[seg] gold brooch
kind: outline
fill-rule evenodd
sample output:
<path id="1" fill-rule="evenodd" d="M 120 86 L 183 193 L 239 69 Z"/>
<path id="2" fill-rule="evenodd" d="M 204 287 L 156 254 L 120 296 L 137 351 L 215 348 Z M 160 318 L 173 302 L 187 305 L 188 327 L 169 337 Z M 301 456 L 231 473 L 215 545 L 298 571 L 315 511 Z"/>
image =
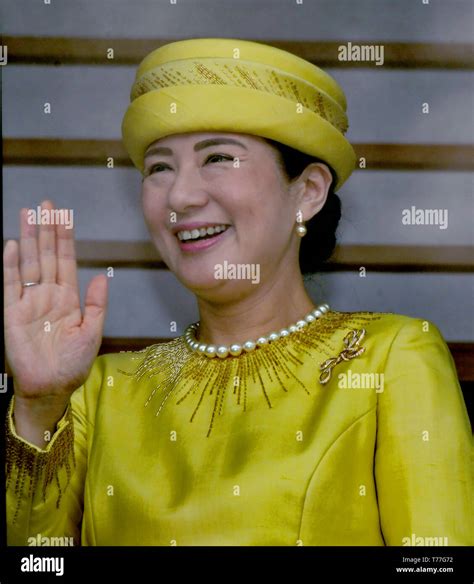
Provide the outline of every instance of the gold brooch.
<path id="1" fill-rule="evenodd" d="M 360 355 L 365 351 L 365 347 L 359 347 L 359 344 L 365 336 L 366 330 L 364 329 L 353 329 L 347 334 L 343 340 L 345 347 L 338 356 L 328 359 L 319 366 L 322 371 L 319 380 L 319 382 L 324 385 L 330 380 L 333 368 L 342 361 L 347 361 Z"/>

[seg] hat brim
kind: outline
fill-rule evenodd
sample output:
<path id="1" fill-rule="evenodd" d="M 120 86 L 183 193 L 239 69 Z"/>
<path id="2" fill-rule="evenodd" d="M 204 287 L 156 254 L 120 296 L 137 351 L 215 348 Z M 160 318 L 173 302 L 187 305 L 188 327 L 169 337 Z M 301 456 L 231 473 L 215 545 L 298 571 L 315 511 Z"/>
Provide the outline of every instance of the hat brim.
<path id="1" fill-rule="evenodd" d="M 352 146 L 344 136 L 326 120 L 311 110 L 302 106 L 297 110 L 297 104 L 277 95 L 242 87 L 208 85 L 194 86 L 181 85 L 149 91 L 137 98 L 129 105 L 122 122 L 122 135 L 124 144 L 134 165 L 143 173 L 145 151 L 152 142 L 169 135 L 192 132 L 206 132 L 219 131 L 249 134 L 271 139 L 323 160 L 334 169 L 337 179 L 334 190 L 340 189 L 355 168 L 356 156 Z"/>

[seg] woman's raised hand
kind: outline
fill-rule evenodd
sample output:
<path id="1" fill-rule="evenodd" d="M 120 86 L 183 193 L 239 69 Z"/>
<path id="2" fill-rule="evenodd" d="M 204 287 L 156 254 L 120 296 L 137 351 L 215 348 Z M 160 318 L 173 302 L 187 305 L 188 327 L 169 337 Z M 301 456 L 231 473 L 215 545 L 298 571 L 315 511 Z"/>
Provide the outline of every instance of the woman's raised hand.
<path id="1" fill-rule="evenodd" d="M 9 239 L 4 250 L 4 319 L 6 355 L 13 374 L 15 398 L 27 403 L 42 402 L 67 403 L 71 394 L 85 381 L 100 347 L 107 303 L 107 277 L 99 274 L 90 281 L 86 295 L 84 312 L 81 311 L 73 230 L 57 224 L 29 224 L 27 208 L 20 211 L 20 243 Z M 43 201 L 42 209 L 54 209 L 51 201 Z M 38 285 L 23 287 L 25 282 L 34 282 Z"/>

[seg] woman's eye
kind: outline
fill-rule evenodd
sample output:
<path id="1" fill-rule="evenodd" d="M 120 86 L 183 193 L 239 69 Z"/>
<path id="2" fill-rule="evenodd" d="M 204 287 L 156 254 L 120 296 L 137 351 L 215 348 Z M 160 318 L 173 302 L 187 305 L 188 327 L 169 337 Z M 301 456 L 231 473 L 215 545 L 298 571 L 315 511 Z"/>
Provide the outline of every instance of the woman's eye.
<path id="1" fill-rule="evenodd" d="M 161 164 L 161 163 L 159 164 L 155 164 L 150 167 L 148 171 L 148 174 L 152 174 L 155 168 L 163 168 L 167 166 L 168 165 Z"/>
<path id="2" fill-rule="evenodd" d="M 225 155 L 217 154 L 211 154 L 206 160 L 206 162 L 213 158 L 220 158 L 226 160 L 233 160 L 233 158 L 229 156 Z"/>
<path id="3" fill-rule="evenodd" d="M 147 169 L 145 169 L 143 177 L 143 180 L 154 173 L 154 169 L 158 168 L 162 168 L 167 165 L 159 164 L 153 164 Z"/>
<path id="4" fill-rule="evenodd" d="M 171 168 L 167 165 L 162 163 L 152 164 L 148 171 L 146 175 L 147 176 L 154 173 L 156 168 L 157 169 Z M 226 155 L 216 154 L 213 154 L 209 155 L 205 162 L 207 163 L 209 160 L 217 158 L 219 159 L 228 160 L 233 160 L 233 157 Z"/>

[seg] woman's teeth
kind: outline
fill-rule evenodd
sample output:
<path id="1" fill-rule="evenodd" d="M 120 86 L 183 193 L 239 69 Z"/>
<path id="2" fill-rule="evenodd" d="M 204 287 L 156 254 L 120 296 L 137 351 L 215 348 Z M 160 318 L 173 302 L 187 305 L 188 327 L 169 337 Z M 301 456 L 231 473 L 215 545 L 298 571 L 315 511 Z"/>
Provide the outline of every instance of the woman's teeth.
<path id="1" fill-rule="evenodd" d="M 178 231 L 177 236 L 180 241 L 193 240 L 204 238 L 215 235 L 224 231 L 228 228 L 228 225 L 218 225 L 199 229 L 194 229 L 190 231 Z"/>

